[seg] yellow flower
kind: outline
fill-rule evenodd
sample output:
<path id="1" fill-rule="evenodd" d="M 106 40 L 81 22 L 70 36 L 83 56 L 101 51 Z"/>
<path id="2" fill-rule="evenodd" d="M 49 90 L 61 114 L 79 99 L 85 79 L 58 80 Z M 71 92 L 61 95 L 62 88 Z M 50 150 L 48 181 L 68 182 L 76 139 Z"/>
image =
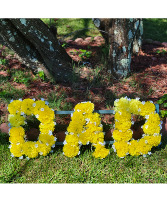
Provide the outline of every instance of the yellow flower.
<path id="1" fill-rule="evenodd" d="M 27 115 L 31 115 L 33 112 L 33 108 L 34 100 L 27 98 L 29 99 L 24 99 L 22 102 L 21 107 L 21 111 L 25 113 Z"/>
<path id="2" fill-rule="evenodd" d="M 45 156 L 50 152 L 51 148 L 51 146 L 47 146 L 46 144 L 42 144 L 39 142 L 35 143 L 38 144 L 38 151 L 40 155 Z"/>
<path id="3" fill-rule="evenodd" d="M 129 141 L 132 137 L 133 133 L 132 130 L 128 129 L 130 130 L 124 131 L 126 132 L 121 132 L 118 130 L 114 130 L 113 132 L 113 136 L 114 140 L 119 141 Z"/>
<path id="4" fill-rule="evenodd" d="M 114 107 L 115 105 L 114 110 L 117 111 L 121 111 L 122 110 L 129 111 L 129 99 L 125 98 L 121 97 L 123 98 L 118 99 L 114 101 Z"/>
<path id="5" fill-rule="evenodd" d="M 139 105 L 140 111 L 141 109 L 140 114 L 141 116 L 145 116 L 154 112 L 155 110 L 155 105 L 152 103 L 148 101 L 144 103 L 142 105 L 142 103 Z"/>
<path id="6" fill-rule="evenodd" d="M 25 122 L 25 117 L 24 117 L 19 114 L 14 114 L 16 115 L 10 114 L 8 116 L 8 120 L 12 126 L 17 127 L 21 126 L 19 125 L 24 125 L 25 124 L 24 120 Z"/>
<path id="7" fill-rule="evenodd" d="M 141 103 L 139 100 L 135 99 L 131 99 L 130 103 L 129 104 L 130 112 L 133 114 L 139 115 L 140 114 L 139 109 L 139 107 Z"/>
<path id="8" fill-rule="evenodd" d="M 24 154 L 23 149 L 23 144 L 11 144 L 10 152 L 16 157 L 20 157 Z"/>
<path id="9" fill-rule="evenodd" d="M 8 106 L 8 110 L 10 114 L 14 114 L 21 113 L 21 107 L 22 101 L 18 100 L 15 100 L 11 102 Z"/>
<path id="10" fill-rule="evenodd" d="M 37 143 L 29 141 L 27 143 L 26 141 L 23 145 L 23 150 L 24 154 L 30 158 L 36 158 L 38 155 L 38 148 L 36 148 L 35 144 Z"/>
<path id="11" fill-rule="evenodd" d="M 79 147 L 77 146 L 72 146 L 69 144 L 65 144 L 63 148 L 64 155 L 68 157 L 76 157 L 74 156 L 78 155 L 79 151 Z"/>
<path id="12" fill-rule="evenodd" d="M 79 139 L 77 135 L 67 135 L 65 141 L 66 139 L 67 144 L 70 144 L 72 146 L 78 146 L 78 141 Z"/>
<path id="13" fill-rule="evenodd" d="M 118 142 L 114 142 L 113 145 L 115 147 L 118 157 L 124 158 L 122 157 L 124 157 L 128 154 L 129 150 L 129 147 L 127 143 L 128 142 L 122 141 Z"/>
<path id="14" fill-rule="evenodd" d="M 98 158 L 102 159 L 106 157 L 109 153 L 109 149 L 107 149 L 103 146 L 105 145 L 98 144 L 96 145 L 95 146 L 95 150 L 92 155 L 96 158 Z"/>

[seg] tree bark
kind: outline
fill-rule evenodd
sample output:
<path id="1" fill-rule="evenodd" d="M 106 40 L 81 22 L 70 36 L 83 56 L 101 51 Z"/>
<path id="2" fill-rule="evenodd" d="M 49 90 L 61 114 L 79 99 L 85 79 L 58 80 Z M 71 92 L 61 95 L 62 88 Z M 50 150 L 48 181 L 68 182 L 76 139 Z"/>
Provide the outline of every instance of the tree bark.
<path id="1" fill-rule="evenodd" d="M 26 63 L 30 64 L 30 68 L 37 69 L 38 64 L 43 69 L 45 73 L 49 78 L 52 77 L 55 81 L 60 82 L 70 82 L 73 75 L 72 70 L 72 60 L 65 50 L 60 44 L 56 37 L 50 30 L 48 26 L 39 19 L 0 19 L 0 34 L 10 48 L 14 50 Z"/>
<path id="2" fill-rule="evenodd" d="M 98 27 L 98 28 L 102 35 L 105 39 L 106 43 L 109 47 L 108 63 L 107 68 L 108 68 L 108 72 L 111 72 L 116 79 L 122 78 L 127 76 L 130 72 L 131 59 L 132 53 L 137 53 L 139 52 L 141 47 L 142 25 L 142 20 L 140 19 L 106 19 L 100 18 L 102 19 L 93 19 L 95 26 Z"/>

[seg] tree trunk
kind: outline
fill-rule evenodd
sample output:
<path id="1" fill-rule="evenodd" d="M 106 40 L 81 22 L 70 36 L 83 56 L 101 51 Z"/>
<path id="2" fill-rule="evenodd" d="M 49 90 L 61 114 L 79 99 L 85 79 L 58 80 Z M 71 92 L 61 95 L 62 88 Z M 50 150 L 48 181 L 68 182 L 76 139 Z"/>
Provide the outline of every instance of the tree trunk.
<path id="1" fill-rule="evenodd" d="M 71 63 L 72 65 L 72 60 L 65 50 L 60 44 L 56 37 L 51 31 L 48 26 L 39 19 L 0 19 L 0 34 L 10 48 L 14 50 L 26 63 L 30 64 L 30 68 L 36 69 L 39 64 L 44 71 L 47 77 L 51 77 L 58 82 L 70 82 L 72 75 L 72 70 Z"/>
<path id="2" fill-rule="evenodd" d="M 117 79 L 120 78 L 126 77 L 130 72 L 131 59 L 132 53 L 138 53 L 141 47 L 142 24 L 142 19 L 105 19 L 101 18 L 103 19 L 93 19 L 94 23 L 99 29 L 99 30 L 105 39 L 106 43 L 106 45 L 109 45 L 108 66 L 107 64 L 109 72 L 111 72 Z"/>

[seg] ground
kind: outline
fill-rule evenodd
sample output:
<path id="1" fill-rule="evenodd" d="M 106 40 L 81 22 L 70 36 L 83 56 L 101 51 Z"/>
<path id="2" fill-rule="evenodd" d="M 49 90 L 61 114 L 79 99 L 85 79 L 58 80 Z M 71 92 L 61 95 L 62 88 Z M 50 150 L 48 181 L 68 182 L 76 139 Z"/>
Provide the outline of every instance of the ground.
<path id="1" fill-rule="evenodd" d="M 104 39 L 101 37 L 87 37 L 86 39 L 78 38 L 74 41 L 70 40 L 65 42 L 61 42 L 64 47 L 73 60 L 86 62 L 80 67 L 75 67 L 76 71 L 80 73 L 82 81 L 78 81 L 77 78 L 73 78 L 73 84 L 68 86 L 63 84 L 54 84 L 48 81 L 37 78 L 31 71 L 27 70 L 23 64 L 14 57 L 7 56 L 9 63 L 8 65 L 0 65 L 0 79 L 8 81 L 0 86 L 0 97 L 4 94 L 8 82 L 13 88 L 24 92 L 22 98 L 38 98 L 43 97 L 47 100 L 48 98 L 52 102 L 59 99 L 60 103 L 59 108 L 57 105 L 53 105 L 54 110 L 73 110 L 73 108 L 78 102 L 91 100 L 95 105 L 95 109 L 111 109 L 113 105 L 114 100 L 122 96 L 127 96 L 131 98 L 140 97 L 143 101 L 152 100 L 155 104 L 159 97 L 160 97 L 167 93 L 167 48 L 160 43 L 147 43 L 143 44 L 142 49 L 139 54 L 132 57 L 131 69 L 132 73 L 128 78 L 118 81 L 108 74 L 106 75 L 103 68 L 105 61 L 105 52 Z M 0 106 L 1 124 L 7 122 L 7 104 L 0 98 Z M 34 79 L 29 81 L 26 75 L 27 80 L 19 80 L 17 76 L 12 77 L 11 72 L 13 70 L 20 71 Z M 57 117 L 56 123 L 60 124 L 68 124 L 70 120 L 70 116 L 65 116 L 63 117 Z M 102 121 L 110 124 L 113 123 L 113 116 L 105 115 Z M 4 58 L 0 51 L 0 59 Z M 61 108 L 61 106 L 66 106 L 66 108 Z"/>

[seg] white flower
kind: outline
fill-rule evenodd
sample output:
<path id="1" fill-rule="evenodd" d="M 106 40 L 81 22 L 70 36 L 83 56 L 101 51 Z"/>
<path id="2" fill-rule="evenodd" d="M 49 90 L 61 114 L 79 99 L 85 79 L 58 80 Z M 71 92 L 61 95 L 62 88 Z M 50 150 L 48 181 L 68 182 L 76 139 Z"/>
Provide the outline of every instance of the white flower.
<path id="1" fill-rule="evenodd" d="M 19 145 L 21 143 L 19 142 L 15 145 Z"/>
<path id="2" fill-rule="evenodd" d="M 149 152 L 148 151 L 148 155 L 151 155 L 153 153 Z"/>
<path id="3" fill-rule="evenodd" d="M 76 110 L 79 112 L 82 110 L 78 109 Z"/>
<path id="4" fill-rule="evenodd" d="M 21 97 L 20 99 L 19 97 L 19 101 L 22 101 Z"/>
<path id="5" fill-rule="evenodd" d="M 146 145 L 148 142 L 146 139 L 145 141 Z"/>
<path id="6" fill-rule="evenodd" d="M 25 115 L 25 113 L 23 112 L 21 112 L 21 115 Z"/>
<path id="7" fill-rule="evenodd" d="M 39 109 L 42 111 L 44 111 L 44 108 Z"/>
<path id="8" fill-rule="evenodd" d="M 63 145 L 67 144 L 66 140 L 64 140 L 63 144 L 65 144 Z"/>
<path id="9" fill-rule="evenodd" d="M 153 101 L 148 101 L 151 103 L 153 103 Z"/>
<path id="10" fill-rule="evenodd" d="M 36 105 L 36 103 L 32 103 L 34 104 L 31 106 L 35 107 Z"/>
<path id="11" fill-rule="evenodd" d="M 35 148 L 38 148 L 38 144 L 35 144 Z"/>
<path id="12" fill-rule="evenodd" d="M 49 135 L 51 136 L 52 135 L 52 131 L 50 129 L 49 131 Z"/>
<path id="13" fill-rule="evenodd" d="M 146 154 L 144 154 L 143 157 L 146 157 Z"/>
<path id="14" fill-rule="evenodd" d="M 71 132 L 69 133 L 72 135 L 75 133 Z"/>
<path id="15" fill-rule="evenodd" d="M 73 115 L 73 113 L 71 113 L 71 118 Z M 75 110 L 74 109 L 74 111 L 75 111 Z"/>
<path id="16" fill-rule="evenodd" d="M 20 157 L 19 158 L 19 159 L 23 159 L 23 156 L 22 156 Z"/>
<path id="17" fill-rule="evenodd" d="M 148 125 L 145 125 L 145 128 L 148 129 Z"/>
<path id="18" fill-rule="evenodd" d="M 54 126 L 55 125 L 58 123 L 54 122 Z"/>
<path id="19" fill-rule="evenodd" d="M 35 115 L 36 118 L 40 118 L 39 117 L 38 113 L 37 115 Z"/>
<path id="20" fill-rule="evenodd" d="M 46 143 L 47 146 L 50 146 L 48 145 L 50 144 Z"/>
<path id="21" fill-rule="evenodd" d="M 15 157 L 14 156 L 11 152 L 11 157 Z"/>
<path id="22" fill-rule="evenodd" d="M 54 144 L 50 147 L 55 148 L 55 144 Z"/>
<path id="23" fill-rule="evenodd" d="M 43 152 L 39 152 L 40 155 L 43 155 Z"/>
<path id="24" fill-rule="evenodd" d="M 79 156 L 80 152 L 80 150 L 78 153 Z"/>
<path id="25" fill-rule="evenodd" d="M 137 97 L 136 100 L 140 101 L 139 100 L 141 99 Z"/>
<path id="26" fill-rule="evenodd" d="M 81 145 L 82 145 L 82 143 L 79 139 L 78 144 Z"/>
<path id="27" fill-rule="evenodd" d="M 58 140 L 56 139 L 58 138 L 54 137 L 54 141 Z"/>
<path id="28" fill-rule="evenodd" d="M 50 103 L 47 101 L 45 101 L 45 104 L 48 105 Z"/>
<path id="29" fill-rule="evenodd" d="M 43 101 L 46 99 L 42 98 L 40 99 Z"/>
<path id="30" fill-rule="evenodd" d="M 105 145 L 105 141 L 104 143 L 100 142 L 98 143 L 103 146 Z"/>
<path id="31" fill-rule="evenodd" d="M 13 98 L 11 101 L 10 99 L 10 103 L 14 101 Z"/>
<path id="32" fill-rule="evenodd" d="M 31 99 L 34 101 L 35 101 L 35 98 Z"/>
<path id="33" fill-rule="evenodd" d="M 122 113 L 119 111 L 118 112 L 121 116 Z"/>
<path id="34" fill-rule="evenodd" d="M 142 101 L 143 106 L 145 103 L 145 101 Z"/>
<path id="35" fill-rule="evenodd" d="M 86 144 L 87 146 L 89 144 L 89 140 Z"/>
<path id="36" fill-rule="evenodd" d="M 131 121 L 132 125 L 134 125 L 134 121 Z"/>
<path id="37" fill-rule="evenodd" d="M 28 160 L 31 158 L 27 157 L 25 158 Z"/>
<path id="38" fill-rule="evenodd" d="M 145 118 L 148 119 L 149 117 L 149 115 L 146 115 Z"/>
<path id="39" fill-rule="evenodd" d="M 9 150 L 12 146 L 13 145 L 9 145 L 8 149 L 9 147 Z"/>
<path id="40" fill-rule="evenodd" d="M 51 150 L 50 153 L 53 153 L 53 150 Z"/>
<path id="41" fill-rule="evenodd" d="M 67 132 L 66 130 L 65 135 L 68 135 L 68 131 Z"/>
<path id="42" fill-rule="evenodd" d="M 117 99 L 113 102 L 118 102 L 120 100 L 118 99 Z"/>

